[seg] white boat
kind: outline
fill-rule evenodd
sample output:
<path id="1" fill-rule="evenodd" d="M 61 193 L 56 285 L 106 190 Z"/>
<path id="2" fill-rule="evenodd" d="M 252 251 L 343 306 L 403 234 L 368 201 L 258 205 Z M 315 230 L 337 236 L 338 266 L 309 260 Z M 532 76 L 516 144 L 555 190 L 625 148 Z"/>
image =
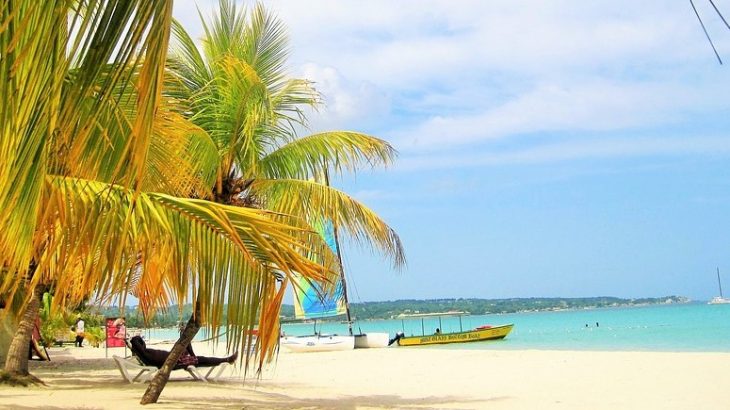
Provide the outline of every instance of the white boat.
<path id="1" fill-rule="evenodd" d="M 327 334 L 322 332 L 322 326 L 317 331 L 317 319 L 331 318 L 347 314 L 348 322 L 350 318 L 349 312 L 344 291 L 344 281 L 338 281 L 334 292 L 323 292 L 318 285 L 303 278 L 299 278 L 294 289 L 294 297 L 295 317 L 300 320 L 314 320 L 313 335 L 297 336 L 284 335 L 280 340 L 281 345 L 294 352 L 317 352 L 355 349 L 355 338 L 352 334 L 346 335 Z M 337 247 L 334 238 L 334 227 L 332 223 L 326 221 L 314 225 L 333 251 L 337 253 Z"/>
<path id="2" fill-rule="evenodd" d="M 286 347 L 296 351 L 316 351 L 339 350 L 358 348 L 383 348 L 389 345 L 389 333 L 366 333 L 354 334 L 352 327 L 353 320 L 351 314 L 347 291 L 346 280 L 340 250 L 337 228 L 331 220 L 324 220 L 313 224 L 316 229 L 336 256 L 338 261 L 340 277 L 334 292 L 330 294 L 324 294 L 315 284 L 303 279 L 299 280 L 297 286 L 294 287 L 295 298 L 294 302 L 296 319 L 315 320 L 315 334 L 306 336 L 282 337 L 281 344 Z M 316 324 L 317 319 L 332 317 L 346 314 L 346 321 L 349 335 L 338 336 L 334 335 L 325 337 L 317 335 Z M 329 184 L 326 174 L 325 183 Z"/>
<path id="3" fill-rule="evenodd" d="M 354 335 L 354 348 L 383 348 L 388 346 L 390 337 L 388 333 L 375 332 L 377 333 L 363 333 Z"/>
<path id="4" fill-rule="evenodd" d="M 720 296 L 717 296 L 708 302 L 708 304 L 730 304 L 730 299 L 724 297 L 723 295 L 721 283 L 719 271 L 719 267 L 718 266 L 717 271 L 718 286 L 719 288 Z"/>
<path id="5" fill-rule="evenodd" d="M 355 337 L 346 335 L 345 336 L 333 335 L 313 335 L 311 336 L 283 336 L 280 341 L 281 345 L 294 352 L 318 352 L 331 351 L 350 350 L 354 349 Z"/>

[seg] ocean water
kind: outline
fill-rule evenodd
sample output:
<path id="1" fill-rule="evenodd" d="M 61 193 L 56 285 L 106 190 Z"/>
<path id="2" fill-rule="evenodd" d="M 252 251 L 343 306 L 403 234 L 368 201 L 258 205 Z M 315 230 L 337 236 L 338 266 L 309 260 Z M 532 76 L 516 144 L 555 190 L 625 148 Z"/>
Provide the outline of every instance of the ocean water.
<path id="1" fill-rule="evenodd" d="M 504 340 L 423 347 L 423 348 L 576 350 L 664 351 L 730 352 L 730 305 L 709 305 L 702 303 L 681 304 L 576 310 L 551 312 L 541 312 L 453 317 L 437 317 L 387 320 L 359 321 L 354 324 L 354 331 L 371 332 L 386 332 L 392 335 L 400 331 L 408 335 L 432 334 L 439 327 L 444 333 L 470 329 L 483 325 L 515 324 L 513 330 Z M 287 335 L 305 335 L 314 333 L 314 324 L 292 323 L 281 326 Z M 316 323 L 316 330 L 323 333 L 347 334 L 347 324 L 330 322 Z M 159 330 L 146 333 L 146 337 L 154 339 L 176 339 L 175 330 Z M 201 340 L 208 336 L 201 332 L 196 339 Z"/>

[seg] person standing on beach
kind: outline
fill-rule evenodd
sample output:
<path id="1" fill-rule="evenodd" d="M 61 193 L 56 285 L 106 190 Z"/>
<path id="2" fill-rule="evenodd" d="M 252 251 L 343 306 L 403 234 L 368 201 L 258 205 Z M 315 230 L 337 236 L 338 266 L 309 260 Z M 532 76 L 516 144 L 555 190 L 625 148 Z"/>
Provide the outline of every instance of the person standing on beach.
<path id="1" fill-rule="evenodd" d="M 75 346 L 78 347 L 82 347 L 83 342 L 84 338 L 84 331 L 85 323 L 81 317 L 82 316 L 78 316 L 75 326 L 76 337 L 75 340 Z"/>

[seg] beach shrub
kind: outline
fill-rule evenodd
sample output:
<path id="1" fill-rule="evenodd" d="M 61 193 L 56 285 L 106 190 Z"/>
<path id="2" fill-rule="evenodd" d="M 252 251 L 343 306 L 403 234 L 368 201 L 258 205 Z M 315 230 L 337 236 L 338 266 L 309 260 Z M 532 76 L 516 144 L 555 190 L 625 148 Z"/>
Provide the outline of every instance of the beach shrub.
<path id="1" fill-rule="evenodd" d="M 100 345 L 106 338 L 104 330 L 100 327 L 94 326 L 85 328 L 84 336 L 90 345 L 94 347 L 100 347 Z"/>
<path id="2" fill-rule="evenodd" d="M 62 315 L 55 315 L 52 317 L 47 318 L 42 321 L 40 332 L 43 346 L 50 347 L 57 341 L 73 340 L 73 334 L 70 330 L 70 326 L 66 321 Z"/>

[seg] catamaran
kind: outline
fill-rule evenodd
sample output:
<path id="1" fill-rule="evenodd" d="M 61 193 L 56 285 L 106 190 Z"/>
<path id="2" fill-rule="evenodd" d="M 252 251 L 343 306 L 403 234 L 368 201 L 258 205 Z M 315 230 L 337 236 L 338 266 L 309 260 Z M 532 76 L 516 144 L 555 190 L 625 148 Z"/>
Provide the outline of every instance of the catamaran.
<path id="1" fill-rule="evenodd" d="M 334 292 L 324 292 L 320 286 L 299 276 L 294 287 L 294 296 L 295 318 L 302 320 L 312 320 L 314 324 L 314 334 L 305 336 L 283 336 L 280 341 L 281 345 L 295 352 L 315 352 L 341 350 L 353 350 L 355 343 L 354 335 L 323 334 L 317 331 L 317 319 L 330 318 L 347 314 L 349 323 L 349 312 L 346 306 L 345 297 L 345 288 L 342 279 L 337 283 Z M 334 239 L 334 226 L 330 221 L 316 224 L 315 228 L 325 240 L 333 252 L 337 252 L 337 244 Z"/>
<path id="2" fill-rule="evenodd" d="M 301 277 L 294 288 L 295 294 L 295 318 L 305 320 L 314 320 L 315 334 L 306 336 L 283 336 L 280 341 L 281 345 L 295 352 L 315 352 L 339 350 L 349 350 L 355 348 L 371 348 L 388 347 L 389 333 L 366 333 L 354 334 L 352 327 L 353 322 L 348 299 L 345 277 L 336 228 L 330 220 L 314 225 L 333 252 L 337 255 L 340 273 L 340 277 L 334 292 L 330 294 L 325 293 L 315 284 Z M 323 334 L 316 332 L 316 319 L 345 315 L 348 326 L 348 335 L 335 335 Z"/>
<path id="3" fill-rule="evenodd" d="M 717 267 L 717 277 L 720 296 L 717 296 L 708 302 L 708 304 L 730 304 L 730 299 L 726 298 L 723 297 L 723 295 L 720 277 L 719 271 L 719 267 Z"/>

